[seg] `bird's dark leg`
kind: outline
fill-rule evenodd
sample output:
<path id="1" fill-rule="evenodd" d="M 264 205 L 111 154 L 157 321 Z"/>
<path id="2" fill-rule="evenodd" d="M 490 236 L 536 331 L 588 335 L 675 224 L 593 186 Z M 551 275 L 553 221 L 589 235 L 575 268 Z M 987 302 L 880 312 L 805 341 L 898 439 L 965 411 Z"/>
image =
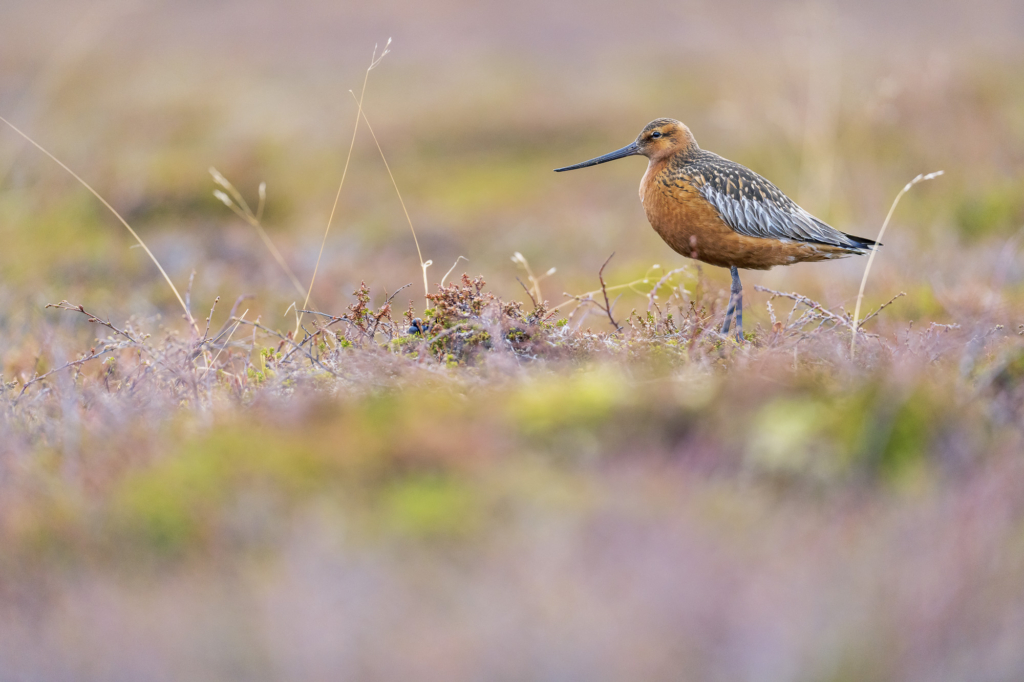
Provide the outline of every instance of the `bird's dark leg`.
<path id="1" fill-rule="evenodd" d="M 725 335 L 729 333 L 732 317 L 735 311 L 736 325 L 736 333 L 737 339 L 742 341 L 743 337 L 742 324 L 742 287 L 737 268 L 733 265 L 730 269 L 732 277 L 731 293 L 729 305 L 727 309 L 721 333 Z"/>
<path id="2" fill-rule="evenodd" d="M 743 298 L 742 287 L 737 268 L 733 267 L 731 270 L 732 278 L 732 287 L 731 291 L 736 298 L 735 314 L 736 324 L 736 335 L 738 341 L 743 341 Z"/>
<path id="3" fill-rule="evenodd" d="M 735 307 L 735 295 L 731 294 L 723 325 L 721 329 L 721 335 L 727 335 L 730 329 L 731 321 Z"/>

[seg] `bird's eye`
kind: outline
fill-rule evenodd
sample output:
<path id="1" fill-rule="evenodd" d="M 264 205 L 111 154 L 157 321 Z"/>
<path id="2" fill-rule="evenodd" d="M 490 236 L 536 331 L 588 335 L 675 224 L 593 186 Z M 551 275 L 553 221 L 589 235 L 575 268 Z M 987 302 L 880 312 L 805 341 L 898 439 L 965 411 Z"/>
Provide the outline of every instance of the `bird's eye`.
<path id="1" fill-rule="evenodd" d="M 662 135 L 663 134 L 659 131 L 656 131 L 652 133 L 651 137 L 657 139 L 655 138 L 660 138 Z"/>

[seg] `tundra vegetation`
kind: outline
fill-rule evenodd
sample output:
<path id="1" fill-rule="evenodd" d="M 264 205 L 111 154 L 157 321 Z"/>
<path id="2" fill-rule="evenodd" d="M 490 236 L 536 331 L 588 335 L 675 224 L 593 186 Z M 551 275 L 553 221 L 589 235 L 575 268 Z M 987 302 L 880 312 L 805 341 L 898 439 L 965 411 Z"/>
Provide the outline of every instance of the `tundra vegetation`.
<path id="1" fill-rule="evenodd" d="M 183 679 L 1005 680 L 1024 676 L 1024 264 L 1024 74 L 1019 37 L 1000 42 L 1004 25 L 958 33 L 955 13 L 930 15 L 950 36 L 941 49 L 919 36 L 904 53 L 882 50 L 851 67 L 860 39 L 886 45 L 884 28 L 853 38 L 828 10 L 750 7 L 752 16 L 697 17 L 698 26 L 766 26 L 804 47 L 797 57 L 747 39 L 666 55 L 640 79 L 599 58 L 579 74 L 588 47 L 537 34 L 538 66 L 502 52 L 527 20 L 514 13 L 488 25 L 494 53 L 463 45 L 473 67 L 447 60 L 432 41 L 410 39 L 383 60 L 286 33 L 278 45 L 259 40 L 271 16 L 298 36 L 333 14 L 312 0 L 294 14 L 262 16 L 215 40 L 188 21 L 186 8 L 162 8 L 167 35 L 132 13 L 80 18 L 69 51 L 43 61 L 31 86 L 0 68 L 0 113 L 87 182 L 108 206 L 7 125 L 0 133 L 0 680 Z M 702 143 L 761 172 L 833 225 L 884 242 L 865 278 L 866 258 L 747 274 L 744 343 L 717 333 L 728 299 L 728 273 L 674 256 L 647 227 L 634 193 L 642 167 L 622 161 L 599 174 L 556 177 L 549 170 L 617 142 L 653 111 L 685 119 Z M 32 65 L 39 35 L 64 35 L 59 24 L 14 36 L 0 51 Z M 133 63 L 139 44 L 101 40 L 107 26 L 135 26 L 159 53 Z M 258 78 L 225 58 L 267 49 L 280 71 Z M 580 20 L 590 30 L 617 37 L 620 19 L 609 8 Z M 326 56 L 353 62 L 340 74 L 309 63 Z M 912 187 L 889 209 L 908 180 L 941 168 L 945 174 Z M 180 35 L 193 36 L 202 62 L 185 59 Z M 414 12 L 400 21 L 457 33 Z M 454 84 L 438 88 L 427 69 L 447 68 Z M 29 29 L 32 3 L 14 3 Z M 619 43 L 626 64 L 646 63 Z"/>

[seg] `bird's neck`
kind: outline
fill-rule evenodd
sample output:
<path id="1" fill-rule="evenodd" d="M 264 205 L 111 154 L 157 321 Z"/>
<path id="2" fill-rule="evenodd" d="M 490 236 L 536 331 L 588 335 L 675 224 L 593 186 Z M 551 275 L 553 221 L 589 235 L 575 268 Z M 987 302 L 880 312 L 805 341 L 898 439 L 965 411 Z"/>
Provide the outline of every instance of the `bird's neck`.
<path id="1" fill-rule="evenodd" d="M 665 160 L 665 164 L 674 170 L 682 169 L 699 160 L 702 150 L 695 144 L 679 149 Z"/>
<path id="2" fill-rule="evenodd" d="M 692 135 L 687 134 L 686 138 L 680 143 L 670 148 L 653 155 L 648 158 L 652 167 L 657 164 L 663 165 L 670 162 L 673 167 L 686 164 L 695 159 L 701 150 Z"/>
<path id="3" fill-rule="evenodd" d="M 694 160 L 700 154 L 701 150 L 696 141 L 691 134 L 686 144 L 679 147 L 673 154 L 673 162 L 677 162 L 684 165 Z"/>
<path id="4" fill-rule="evenodd" d="M 645 195 L 654 182 L 656 177 L 664 170 L 668 162 L 669 156 L 659 158 L 650 158 L 648 167 L 641 181 L 639 191 L 641 202 L 645 204 Z"/>

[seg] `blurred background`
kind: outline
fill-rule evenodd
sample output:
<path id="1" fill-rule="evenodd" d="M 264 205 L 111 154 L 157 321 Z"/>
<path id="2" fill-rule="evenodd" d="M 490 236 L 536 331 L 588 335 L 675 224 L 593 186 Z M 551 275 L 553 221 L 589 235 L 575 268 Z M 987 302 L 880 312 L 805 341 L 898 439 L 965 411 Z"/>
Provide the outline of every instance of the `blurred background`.
<path id="1" fill-rule="evenodd" d="M 277 338 L 241 331 L 214 374 L 196 358 L 169 287 L 123 227 L 67 173 L 4 126 L 0 134 L 0 680 L 633 680 L 1009 682 L 1024 679 L 1024 416 L 1024 262 L 1024 4 L 1018 0 L 561 2 L 248 0 L 0 0 L 0 112 L 82 176 L 133 224 L 183 292 L 193 272 L 192 309 L 200 320 L 218 295 L 215 331 L 239 294 L 250 294 L 248 319 L 287 329 L 299 294 L 256 232 L 213 195 L 212 165 L 255 206 L 266 182 L 265 229 L 304 288 L 311 278 L 345 164 L 367 66 L 391 37 L 391 51 L 369 75 L 364 106 L 416 228 L 433 284 L 451 267 L 484 277 L 498 295 L 523 301 L 524 255 L 550 302 L 595 288 L 602 262 L 611 285 L 689 264 L 681 281 L 712 309 L 727 300 L 728 272 L 679 258 L 649 228 L 636 193 L 645 165 L 638 157 L 557 176 L 551 169 L 621 148 L 656 116 L 683 119 L 703 147 L 755 169 L 819 217 L 852 234 L 875 237 L 896 193 L 916 175 L 944 169 L 946 175 L 915 187 L 898 207 L 869 282 L 866 309 L 907 291 L 868 328 L 878 333 L 853 360 L 844 331 L 770 336 L 762 284 L 852 310 L 864 258 L 745 274 L 748 331 L 762 325 L 756 343 L 732 347 L 714 338 L 628 331 L 613 338 L 549 326 L 545 356 L 535 363 L 500 346 L 456 366 L 436 362 L 423 344 L 338 349 L 336 381 L 305 365 L 275 366 Z M 362 125 L 312 295 L 318 309 L 341 314 L 364 279 L 376 301 L 411 282 L 394 307 L 422 306 L 420 265 L 404 214 L 374 141 Z M 80 315 L 43 308 L 63 298 L 153 337 L 18 392 L 27 379 L 82 354 L 105 333 Z M 619 319 L 648 302 L 634 291 L 617 303 Z M 598 314 L 572 323 L 610 331 Z"/>
<path id="2" fill-rule="evenodd" d="M 309 283 L 346 157 L 357 108 L 348 90 L 359 91 L 375 45 L 393 38 L 391 52 L 369 78 L 365 106 L 417 229 L 433 283 L 462 255 L 458 270 L 481 275 L 503 296 L 522 297 L 511 255 L 520 251 L 538 273 L 557 268 L 541 289 L 552 303 L 595 287 L 597 268 L 615 251 L 608 279 L 628 282 L 656 263 L 668 269 L 688 263 L 665 246 L 646 222 L 636 191 L 646 162 L 638 158 L 560 176 L 550 169 L 621 147 L 651 119 L 667 115 L 687 122 L 702 146 L 764 174 L 809 210 L 845 231 L 873 238 L 898 188 L 919 173 L 943 169 L 947 176 L 915 189 L 898 211 L 869 293 L 870 302 L 907 289 L 908 317 L 947 321 L 964 281 L 987 273 L 996 252 L 1024 221 L 1024 4 L 1007 0 L 964 2 L 569 2 L 191 2 L 5 0 L 0 45 L 0 111 L 88 180 L 137 228 L 182 290 L 195 268 L 194 299 L 202 309 L 217 295 L 254 294 L 253 311 L 273 322 L 297 295 L 254 231 L 213 197 L 209 166 L 218 168 L 255 206 L 259 182 L 267 182 L 266 229 L 303 285 Z M 64 297 L 117 313 L 152 312 L 173 302 L 157 272 L 114 219 L 62 170 L 7 130 L 0 133 L 0 285 L 31 310 Z M 314 292 L 319 307 L 337 309 L 363 278 L 378 295 L 422 278 L 409 229 L 373 140 L 362 126 Z M 800 290 L 835 306 L 853 300 L 863 259 L 748 274 L 744 282 Z M 727 272 L 704 268 L 714 285 L 727 286 Z M 937 260 L 959 264 L 938 274 Z M 626 297 L 619 309 L 644 304 Z M 1020 288 L 1019 267 L 1008 278 Z"/>

